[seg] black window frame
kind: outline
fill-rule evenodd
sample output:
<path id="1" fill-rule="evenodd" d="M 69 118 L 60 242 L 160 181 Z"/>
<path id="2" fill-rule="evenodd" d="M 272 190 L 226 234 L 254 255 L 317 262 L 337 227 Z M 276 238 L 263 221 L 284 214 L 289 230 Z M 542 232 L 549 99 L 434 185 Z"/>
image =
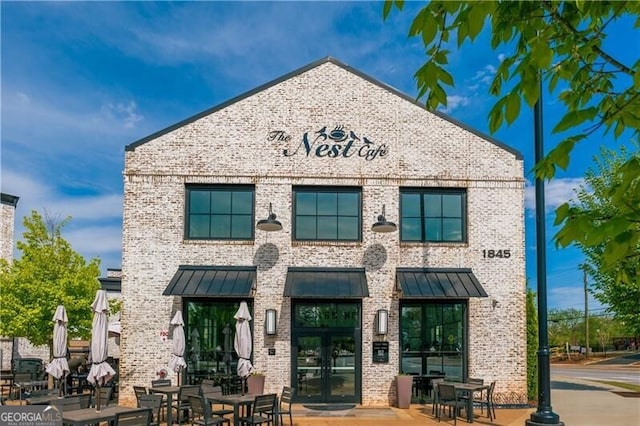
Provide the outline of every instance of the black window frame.
<path id="1" fill-rule="evenodd" d="M 452 380 L 464 381 L 468 378 L 469 340 L 470 321 L 469 316 L 469 303 L 467 299 L 452 299 L 445 300 L 401 300 L 399 309 L 400 315 L 399 327 L 400 345 L 400 362 L 399 369 L 401 373 L 411 373 L 426 374 L 432 369 L 446 372 L 447 376 Z M 450 325 L 445 329 L 450 331 L 457 318 L 461 323 L 461 336 L 454 336 L 454 341 L 444 341 L 444 333 L 439 342 L 432 340 L 430 334 L 438 328 L 444 332 L 445 326 Z M 407 309 L 420 309 L 420 320 L 417 326 L 418 334 L 410 335 L 411 324 L 407 320 L 405 313 Z M 421 362 L 410 364 L 419 367 L 419 371 L 406 371 L 403 367 L 406 358 L 418 358 Z M 459 375 L 453 373 L 459 365 L 451 364 L 447 367 L 446 357 L 460 358 Z M 453 315 L 458 308 L 460 312 L 460 318 L 449 317 L 452 321 L 447 323 L 444 315 L 446 310 L 446 314 Z M 430 316 L 426 315 L 429 310 L 436 314 L 437 321 L 429 321 Z"/>
<path id="2" fill-rule="evenodd" d="M 362 188 L 349 186 L 341 187 L 307 186 L 297 186 L 292 188 L 292 237 L 293 241 L 302 241 L 306 242 L 311 241 L 356 242 L 362 242 Z M 300 193 L 315 193 L 317 198 L 317 194 L 328 194 L 332 193 L 339 194 L 357 194 L 358 198 L 357 216 L 345 215 L 340 215 L 337 211 L 335 217 L 357 217 L 357 237 L 352 239 L 348 238 L 318 238 L 318 229 L 316 225 L 316 238 L 299 238 L 297 234 L 297 225 L 298 217 L 307 216 L 307 217 L 316 216 L 316 223 L 318 217 L 332 217 L 335 215 L 319 215 L 316 208 L 316 215 L 298 215 L 297 196 Z"/>
<path id="3" fill-rule="evenodd" d="M 404 243 L 435 243 L 458 244 L 466 244 L 468 240 L 468 233 L 467 228 L 468 220 L 467 197 L 467 188 L 400 188 L 399 210 L 400 224 L 400 241 Z M 448 240 L 443 238 L 437 239 L 427 239 L 427 227 L 425 221 L 425 195 L 457 195 L 461 196 L 461 212 L 460 223 L 462 236 L 459 240 Z M 421 239 L 405 239 L 404 232 L 403 221 L 408 216 L 403 216 L 403 194 L 416 194 L 420 196 L 420 215 Z M 437 218 L 443 219 L 447 217 L 442 215 Z M 414 215 L 408 217 L 417 218 Z"/>
<path id="4" fill-rule="evenodd" d="M 192 240 L 237 241 L 253 241 L 255 238 L 255 186 L 238 184 L 222 185 L 218 184 L 214 185 L 208 184 L 204 185 L 200 184 L 189 184 L 185 186 L 185 207 L 184 236 L 185 240 Z M 191 236 L 190 230 L 191 216 L 191 193 L 196 191 L 213 193 L 214 192 L 247 192 L 251 193 L 251 207 L 250 232 L 250 236 L 234 237 L 232 233 L 233 229 L 230 225 L 229 237 L 219 237 L 211 235 L 211 229 L 209 229 L 209 237 L 203 237 L 199 236 L 197 237 Z M 210 217 L 216 214 L 211 212 L 207 215 Z M 230 213 L 231 218 L 233 218 L 233 213 Z M 247 216 L 245 213 L 241 216 Z"/>

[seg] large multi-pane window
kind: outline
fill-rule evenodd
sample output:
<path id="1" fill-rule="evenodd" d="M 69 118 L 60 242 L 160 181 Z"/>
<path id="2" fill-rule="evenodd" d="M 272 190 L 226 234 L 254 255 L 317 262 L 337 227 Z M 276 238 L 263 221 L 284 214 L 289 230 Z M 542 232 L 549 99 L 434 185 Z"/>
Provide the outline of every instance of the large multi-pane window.
<path id="1" fill-rule="evenodd" d="M 402 189 L 400 206 L 401 214 L 401 241 L 434 242 L 466 242 L 466 191 L 458 189 Z"/>
<path id="2" fill-rule="evenodd" d="M 357 188 L 317 188 L 299 187 L 294 189 L 294 240 L 358 241 L 361 237 L 361 190 Z"/>
<path id="3" fill-rule="evenodd" d="M 254 235 L 254 188 L 250 186 L 187 186 L 186 191 L 186 238 L 191 239 L 252 239 Z"/>
<path id="4" fill-rule="evenodd" d="M 401 308 L 401 336 L 402 358 L 401 371 L 405 373 L 424 374 L 434 371 L 444 372 L 447 378 L 456 378 L 462 380 L 464 376 L 466 353 L 466 325 L 465 303 L 450 303 L 427 302 L 423 303 L 404 303 Z"/>
<path id="5" fill-rule="evenodd" d="M 217 375 L 236 375 L 238 357 L 234 349 L 235 328 L 236 322 L 234 316 L 240 305 L 240 301 L 232 299 L 206 300 L 202 299 L 190 299 L 185 301 L 185 325 L 186 347 L 185 356 L 187 364 L 188 384 L 198 384 L 202 378 L 210 378 Z M 251 312 L 253 307 L 249 301 L 248 307 Z"/>

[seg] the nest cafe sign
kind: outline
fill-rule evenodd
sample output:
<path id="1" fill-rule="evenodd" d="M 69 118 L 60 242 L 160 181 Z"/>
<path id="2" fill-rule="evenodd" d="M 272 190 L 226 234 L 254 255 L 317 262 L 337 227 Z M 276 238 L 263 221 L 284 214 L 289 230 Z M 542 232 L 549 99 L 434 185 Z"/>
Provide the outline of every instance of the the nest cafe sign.
<path id="1" fill-rule="evenodd" d="M 333 130 L 327 131 L 327 125 L 314 132 L 305 132 L 299 141 L 285 131 L 277 130 L 270 131 L 267 136 L 268 142 L 284 143 L 289 144 L 290 148 L 283 149 L 282 154 L 286 157 L 297 155 L 306 155 L 307 157 L 330 158 L 345 157 L 359 157 L 369 161 L 387 156 L 389 147 L 385 144 L 379 144 L 342 126 L 336 126 Z"/>

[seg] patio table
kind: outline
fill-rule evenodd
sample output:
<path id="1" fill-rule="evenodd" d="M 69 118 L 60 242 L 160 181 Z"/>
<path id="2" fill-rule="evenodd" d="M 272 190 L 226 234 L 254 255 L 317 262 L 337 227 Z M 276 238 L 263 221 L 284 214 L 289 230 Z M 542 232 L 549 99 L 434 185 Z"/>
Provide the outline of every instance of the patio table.
<path id="1" fill-rule="evenodd" d="M 167 416 L 166 414 L 167 425 L 171 426 L 173 423 L 172 406 L 173 396 L 178 394 L 180 390 L 180 386 L 158 386 L 149 388 L 149 393 L 153 393 L 162 394 L 166 395 L 167 399 Z"/>
<path id="2" fill-rule="evenodd" d="M 473 403 L 473 393 L 480 391 L 488 390 L 490 386 L 489 385 L 469 383 L 451 382 L 446 381 L 443 383 L 453 385 L 455 388 L 456 392 L 466 393 L 468 395 L 467 402 L 467 421 L 472 424 L 474 420 Z"/>
<path id="3" fill-rule="evenodd" d="M 234 415 L 233 420 L 234 426 L 239 426 L 239 421 L 240 417 L 239 410 L 240 406 L 251 406 L 255 400 L 256 394 L 239 394 L 221 395 L 217 394 L 213 395 L 204 393 L 205 400 L 224 404 L 233 405 L 234 411 Z M 274 425 L 278 426 L 278 401 L 276 401 L 274 420 Z"/>
<path id="4" fill-rule="evenodd" d="M 125 413 L 130 411 L 139 410 L 137 408 L 128 407 L 114 405 L 103 407 L 99 413 L 95 408 L 87 408 L 78 410 L 66 411 L 63 410 L 62 416 L 63 424 L 68 425 L 74 425 L 83 426 L 89 424 L 96 424 L 102 422 L 114 422 L 117 413 Z"/>

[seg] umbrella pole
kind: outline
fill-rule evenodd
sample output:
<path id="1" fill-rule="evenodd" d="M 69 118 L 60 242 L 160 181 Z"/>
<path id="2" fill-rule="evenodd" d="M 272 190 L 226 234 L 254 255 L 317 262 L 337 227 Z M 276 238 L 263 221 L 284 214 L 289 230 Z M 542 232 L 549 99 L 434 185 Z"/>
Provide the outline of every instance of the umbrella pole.
<path id="1" fill-rule="evenodd" d="M 95 387 L 96 397 L 96 412 L 100 412 L 101 410 L 101 397 L 100 386 L 99 384 Z"/>

